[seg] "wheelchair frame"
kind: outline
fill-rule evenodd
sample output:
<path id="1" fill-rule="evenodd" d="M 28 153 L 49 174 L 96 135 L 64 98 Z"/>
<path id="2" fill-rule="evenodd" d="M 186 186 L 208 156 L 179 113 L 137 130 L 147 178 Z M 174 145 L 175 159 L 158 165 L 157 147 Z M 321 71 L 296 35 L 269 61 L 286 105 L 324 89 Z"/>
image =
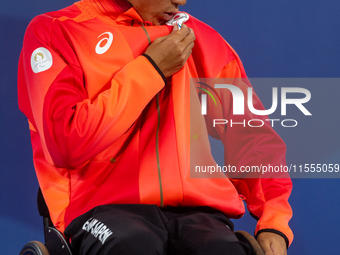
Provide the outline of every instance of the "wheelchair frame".
<path id="1" fill-rule="evenodd" d="M 56 229 L 53 225 L 51 221 L 48 209 L 44 199 L 40 187 L 39 189 L 37 199 L 38 208 L 39 214 L 43 217 L 44 233 L 45 245 L 38 241 L 31 241 L 26 244 L 21 250 L 19 255 L 74 255 L 68 242 L 64 237 L 61 232 Z M 234 231 L 235 234 L 239 241 L 246 243 L 251 247 L 251 255 L 265 255 L 261 247 L 254 237 L 250 234 L 244 231 Z"/>

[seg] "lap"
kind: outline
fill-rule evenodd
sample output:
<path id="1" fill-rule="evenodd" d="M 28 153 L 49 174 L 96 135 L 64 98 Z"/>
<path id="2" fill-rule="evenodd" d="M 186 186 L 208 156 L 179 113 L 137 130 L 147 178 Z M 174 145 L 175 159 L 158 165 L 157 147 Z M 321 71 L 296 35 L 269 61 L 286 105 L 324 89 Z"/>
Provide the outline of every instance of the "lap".
<path id="1" fill-rule="evenodd" d="M 168 218 L 167 227 L 169 234 L 169 241 L 177 253 L 173 254 L 186 254 L 205 255 L 209 254 L 220 255 L 244 255 L 248 254 L 249 246 L 239 242 L 233 231 L 233 223 L 224 215 L 218 211 L 207 208 L 195 208 L 186 213 L 178 212 L 180 213 L 171 213 L 170 216 L 166 210 L 164 213 Z"/>
<path id="2" fill-rule="evenodd" d="M 233 226 L 231 222 L 222 214 L 216 211 L 205 208 L 173 208 L 161 210 L 160 208 L 154 205 L 107 205 L 97 207 L 74 220 L 65 231 L 65 235 L 72 236 L 72 247 L 77 253 L 89 255 L 100 254 L 102 255 L 109 254 L 194 254 L 201 255 L 214 253 L 226 255 L 231 254 L 246 254 L 248 247 L 238 241 L 232 230 Z"/>

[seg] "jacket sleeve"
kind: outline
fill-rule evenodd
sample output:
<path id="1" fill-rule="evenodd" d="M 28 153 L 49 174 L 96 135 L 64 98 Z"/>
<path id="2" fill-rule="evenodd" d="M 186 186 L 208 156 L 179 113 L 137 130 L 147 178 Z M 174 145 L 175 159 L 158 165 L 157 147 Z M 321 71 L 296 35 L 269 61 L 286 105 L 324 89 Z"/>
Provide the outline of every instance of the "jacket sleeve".
<path id="1" fill-rule="evenodd" d="M 240 195 L 246 200 L 248 209 L 252 216 L 258 220 L 255 232 L 256 236 L 263 231 L 272 232 L 281 235 L 286 241 L 288 247 L 293 239 L 293 233 L 289 227 L 288 223 L 292 216 L 292 211 L 288 201 L 292 188 L 292 183 L 288 173 L 283 172 L 262 174 L 258 173 L 247 173 L 239 171 L 245 166 L 255 167 L 270 166 L 277 166 L 282 167 L 286 166 L 285 155 L 286 151 L 286 147 L 283 141 L 271 126 L 268 116 L 263 116 L 255 115 L 248 110 L 247 103 L 247 89 L 252 86 L 244 76 L 244 71 L 236 54 L 236 58 L 225 66 L 217 77 L 227 79 L 227 83 L 235 85 L 243 92 L 245 104 L 244 107 L 244 115 L 233 115 L 232 105 L 233 101 L 232 95 L 228 89 L 217 89 L 215 90 L 222 103 L 221 108 L 208 113 L 206 119 L 209 134 L 215 138 L 221 140 L 224 146 L 224 160 L 226 165 L 235 166 L 238 172 L 228 174 L 231 180 L 237 189 Z M 253 104 L 255 109 L 261 110 L 265 108 L 253 90 Z M 213 129 L 213 119 L 224 119 L 229 121 L 227 125 L 216 125 Z M 208 109 L 217 109 L 211 99 L 208 102 Z M 249 124 L 248 120 L 263 120 Z M 231 125 L 231 121 L 238 124 Z M 251 127 L 254 126 L 259 126 L 259 122 L 262 127 Z"/>
<path id="2" fill-rule="evenodd" d="M 232 115 L 233 97 L 228 89 L 208 89 L 214 97 L 218 96 L 215 103 L 211 98 L 207 96 L 207 105 L 208 113 L 205 118 L 209 134 L 213 137 L 222 141 L 224 148 L 224 157 L 225 165 L 235 166 L 239 171 L 242 166 L 286 166 L 285 155 L 286 147 L 279 135 L 273 130 L 267 116 L 260 116 L 252 114 L 245 103 L 244 108 L 244 115 Z M 274 232 L 284 237 L 288 246 L 293 241 L 293 234 L 288 224 L 292 216 L 292 211 L 288 201 L 292 188 L 292 183 L 288 173 L 268 173 L 262 176 L 258 174 L 234 173 L 228 176 L 242 197 L 246 200 L 248 209 L 252 216 L 258 220 L 255 232 L 256 236 L 263 231 Z M 247 90 L 251 85 L 248 80 L 241 61 L 236 53 L 224 39 L 212 28 L 190 16 L 188 23 L 194 29 L 196 37 L 195 46 L 193 50 L 195 61 L 199 63 L 198 77 L 207 77 L 206 81 L 210 84 L 210 88 L 214 86 L 216 80 L 210 77 L 223 78 L 225 83 L 234 85 L 241 89 L 245 98 L 244 102 L 247 102 Z M 260 110 L 265 108 L 253 90 L 253 108 Z M 253 119 L 261 119 L 265 125 L 259 128 L 248 125 L 248 121 Z M 228 125 L 217 125 L 213 128 L 213 119 L 223 119 L 229 121 Z M 238 124 L 230 126 L 231 119 Z M 253 126 L 258 125 L 260 122 L 253 122 Z"/>
<path id="3" fill-rule="evenodd" d="M 53 33 L 53 19 L 38 16 L 29 26 L 24 37 L 24 44 L 19 63 L 18 86 L 19 107 L 28 118 L 31 130 L 39 133 L 40 138 L 46 160 L 51 164 L 60 167 L 71 169 L 77 168 L 105 149 L 127 131 L 134 123 L 150 100 L 166 85 L 163 78 L 146 56 L 140 56 L 130 62 L 113 75 L 109 88 L 101 93 L 95 98 L 90 100 L 85 87 L 83 70 L 77 62 L 71 63 L 66 59 L 77 59 L 73 52 L 69 49 L 68 56 L 62 55 L 60 50 L 53 47 L 51 43 L 51 37 Z M 49 61 L 46 66 L 37 66 L 37 52 L 44 54 L 44 61 Z M 68 50 L 69 46 L 65 38 L 59 35 L 58 44 Z M 92 86 L 104 86 L 104 84 L 92 84 Z"/>

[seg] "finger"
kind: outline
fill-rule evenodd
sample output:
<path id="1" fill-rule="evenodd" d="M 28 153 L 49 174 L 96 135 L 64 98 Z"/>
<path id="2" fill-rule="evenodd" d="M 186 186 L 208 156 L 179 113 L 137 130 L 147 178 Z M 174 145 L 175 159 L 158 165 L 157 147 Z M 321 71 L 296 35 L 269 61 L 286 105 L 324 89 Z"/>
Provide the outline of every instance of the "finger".
<path id="1" fill-rule="evenodd" d="M 269 242 L 264 242 L 260 244 L 262 245 L 261 246 L 265 254 L 266 255 L 274 255 Z"/>
<path id="2" fill-rule="evenodd" d="M 196 37 L 192 29 L 190 27 L 189 29 L 189 34 L 184 38 L 182 42 L 190 44 L 191 43 L 195 41 Z"/>
<path id="3" fill-rule="evenodd" d="M 180 36 L 179 31 L 182 31 L 180 30 L 179 29 L 177 22 L 173 27 L 173 29 L 170 34 L 162 37 L 157 38 L 154 42 L 157 43 L 161 43 L 167 40 L 171 40 L 169 42 L 174 39 L 179 41 L 180 42 L 184 39 L 181 39 L 181 34 Z M 176 38 L 177 37 L 179 38 Z"/>
<path id="4" fill-rule="evenodd" d="M 153 43 L 157 44 L 161 43 L 167 39 L 169 35 L 161 37 L 159 37 L 154 40 Z"/>
<path id="5" fill-rule="evenodd" d="M 194 46 L 194 42 L 191 42 L 191 43 L 187 45 L 187 47 L 183 50 L 183 54 L 186 55 L 190 54 L 188 55 L 190 55 Z"/>
<path id="6" fill-rule="evenodd" d="M 179 30 L 179 27 L 177 23 L 175 23 L 173 27 L 172 33 L 175 32 Z"/>
<path id="7" fill-rule="evenodd" d="M 189 37 L 191 38 L 187 38 L 182 41 L 180 45 L 180 48 L 183 53 L 183 54 L 188 51 L 192 50 L 195 44 L 194 41 L 195 37 Z"/>
<path id="8" fill-rule="evenodd" d="M 274 255 L 273 251 L 269 248 L 267 249 L 263 249 L 265 254 L 266 255 Z"/>
<path id="9" fill-rule="evenodd" d="M 183 59 L 184 63 L 187 62 L 188 59 L 192 53 L 193 44 L 192 42 L 192 45 L 191 45 L 185 49 L 185 50 L 182 54 Z"/>
<path id="10" fill-rule="evenodd" d="M 193 30 L 186 25 L 184 24 L 183 23 L 182 28 L 180 31 L 183 31 L 183 36 L 184 36 L 183 40 L 189 36 L 193 34 Z"/>
<path id="11" fill-rule="evenodd" d="M 274 242 L 271 246 L 271 248 L 273 252 L 274 255 L 287 255 L 287 251 L 286 250 L 284 246 L 284 248 L 279 245 L 278 245 L 275 243 Z"/>
<path id="12" fill-rule="evenodd" d="M 184 40 L 190 33 L 190 29 L 184 24 L 183 23 L 182 28 L 181 30 L 174 31 L 176 32 L 170 34 L 171 37 L 174 37 L 174 39 L 179 41 L 180 42 Z M 178 26 L 177 23 L 176 25 Z"/>

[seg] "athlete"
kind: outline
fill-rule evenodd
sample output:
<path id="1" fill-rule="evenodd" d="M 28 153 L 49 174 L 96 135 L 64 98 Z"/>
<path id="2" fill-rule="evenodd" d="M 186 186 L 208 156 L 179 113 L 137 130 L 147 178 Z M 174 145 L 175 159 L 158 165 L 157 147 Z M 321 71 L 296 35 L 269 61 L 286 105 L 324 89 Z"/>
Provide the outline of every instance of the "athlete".
<path id="1" fill-rule="evenodd" d="M 237 55 L 216 31 L 188 14 L 178 12 L 178 7 L 185 4 L 187 0 L 82 0 L 62 10 L 38 16 L 31 23 L 26 32 L 19 65 L 18 84 L 19 107 L 28 118 L 36 173 L 54 225 L 70 239 L 73 249 L 80 254 L 212 254 L 249 254 L 249 246 L 237 241 L 232 231 L 234 227 L 228 218 L 241 218 L 245 210 L 242 200 L 246 200 L 250 213 L 258 220 L 255 235 L 266 254 L 284 255 L 294 236 L 288 225 L 292 213 L 288 200 L 292 186 L 290 178 L 228 178 L 223 174 L 215 178 L 190 178 L 190 166 L 195 162 L 213 164 L 207 134 L 221 140 L 225 148 L 225 162 L 238 167 L 245 165 L 285 164 L 285 145 L 267 122 L 260 132 L 249 126 L 242 128 L 212 128 L 210 116 L 205 118 L 198 112 L 193 118 L 188 111 L 200 110 L 199 93 L 199 83 L 192 84 L 191 78 L 228 78 L 245 93 L 249 87 L 243 67 Z M 224 117 L 231 116 L 231 93 L 209 88 L 220 101 L 220 112 Z M 264 108 L 254 93 L 253 100 L 256 109 Z M 252 114 L 246 110 L 244 119 L 252 119 Z M 213 103 L 209 98 L 208 107 Z"/>

